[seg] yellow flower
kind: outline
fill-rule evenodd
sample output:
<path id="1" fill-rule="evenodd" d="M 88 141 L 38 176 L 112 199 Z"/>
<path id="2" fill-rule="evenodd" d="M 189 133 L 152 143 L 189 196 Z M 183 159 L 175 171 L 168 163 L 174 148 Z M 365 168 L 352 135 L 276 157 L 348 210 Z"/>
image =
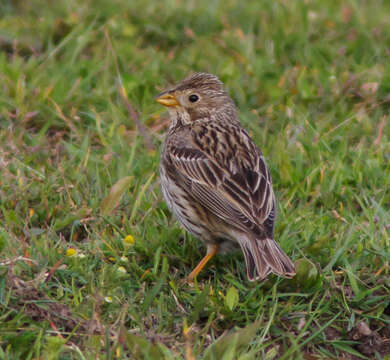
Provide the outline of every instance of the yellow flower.
<path id="1" fill-rule="evenodd" d="M 121 354 L 121 349 L 122 348 L 118 347 L 116 349 L 116 357 L 119 358 L 120 358 Z"/>
<path id="2" fill-rule="evenodd" d="M 68 248 L 66 251 L 66 256 L 70 257 L 75 255 L 77 253 L 76 249 L 72 248 Z"/>
<path id="3" fill-rule="evenodd" d="M 126 245 L 133 245 L 134 243 L 134 237 L 131 235 L 127 235 L 123 240 Z"/>
<path id="4" fill-rule="evenodd" d="M 118 272 L 120 272 L 124 274 L 128 273 L 127 272 L 126 268 L 122 266 L 118 267 Z"/>
<path id="5" fill-rule="evenodd" d="M 113 299 L 112 301 L 112 297 L 108 296 L 107 296 L 103 299 L 108 303 L 112 303 Z"/>

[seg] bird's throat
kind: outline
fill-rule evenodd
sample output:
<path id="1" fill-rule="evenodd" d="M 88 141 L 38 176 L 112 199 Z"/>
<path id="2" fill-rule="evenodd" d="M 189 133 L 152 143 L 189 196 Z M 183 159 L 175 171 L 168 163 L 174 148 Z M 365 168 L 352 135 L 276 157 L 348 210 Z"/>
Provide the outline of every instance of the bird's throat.
<path id="1" fill-rule="evenodd" d="M 168 108 L 170 119 L 171 121 L 170 128 L 175 128 L 178 126 L 185 126 L 191 124 L 191 118 L 188 112 L 179 110 L 174 108 Z"/>

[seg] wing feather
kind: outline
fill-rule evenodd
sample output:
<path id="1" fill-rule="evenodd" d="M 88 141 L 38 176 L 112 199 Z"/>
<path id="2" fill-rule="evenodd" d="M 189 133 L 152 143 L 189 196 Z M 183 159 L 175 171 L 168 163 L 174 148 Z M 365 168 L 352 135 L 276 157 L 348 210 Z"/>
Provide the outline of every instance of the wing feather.
<path id="1" fill-rule="evenodd" d="M 172 163 L 180 175 L 184 178 L 192 196 L 216 216 L 244 230 L 252 229 L 257 226 L 262 225 L 272 211 L 274 202 L 271 182 L 268 170 L 260 152 L 251 155 L 255 157 L 252 169 L 229 164 L 225 166 L 215 163 L 215 157 L 211 158 L 204 152 L 195 148 L 183 148 L 172 147 L 170 153 Z M 233 168 L 235 172 L 231 173 Z"/>

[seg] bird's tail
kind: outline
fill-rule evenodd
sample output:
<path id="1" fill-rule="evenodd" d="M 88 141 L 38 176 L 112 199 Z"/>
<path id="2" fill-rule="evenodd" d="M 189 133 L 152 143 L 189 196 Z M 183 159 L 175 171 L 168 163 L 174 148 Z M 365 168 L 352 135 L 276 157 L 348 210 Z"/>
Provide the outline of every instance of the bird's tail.
<path id="1" fill-rule="evenodd" d="M 239 242 L 244 255 L 247 269 L 247 274 L 249 281 L 260 280 L 264 279 L 271 272 L 279 276 L 290 278 L 295 275 L 295 267 L 293 263 L 290 259 L 273 239 L 263 239 L 249 238 Z"/>

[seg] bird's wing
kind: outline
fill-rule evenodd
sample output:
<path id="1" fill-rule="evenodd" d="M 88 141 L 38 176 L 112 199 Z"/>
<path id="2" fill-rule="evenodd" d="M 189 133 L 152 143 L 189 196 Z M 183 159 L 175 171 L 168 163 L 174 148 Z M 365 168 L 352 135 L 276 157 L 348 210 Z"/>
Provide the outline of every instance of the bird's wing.
<path id="1" fill-rule="evenodd" d="M 273 223 L 274 211 L 274 197 L 269 172 L 261 153 L 248 136 L 245 131 L 241 136 L 246 138 L 241 142 L 235 142 L 235 157 L 227 151 L 223 152 L 214 142 L 196 141 L 192 147 L 172 146 L 170 154 L 171 163 L 182 177 L 192 196 L 210 211 L 217 216 L 241 229 L 246 230 L 252 229 L 258 226 L 262 226 L 265 221 Z M 214 154 L 210 147 L 216 150 Z"/>

